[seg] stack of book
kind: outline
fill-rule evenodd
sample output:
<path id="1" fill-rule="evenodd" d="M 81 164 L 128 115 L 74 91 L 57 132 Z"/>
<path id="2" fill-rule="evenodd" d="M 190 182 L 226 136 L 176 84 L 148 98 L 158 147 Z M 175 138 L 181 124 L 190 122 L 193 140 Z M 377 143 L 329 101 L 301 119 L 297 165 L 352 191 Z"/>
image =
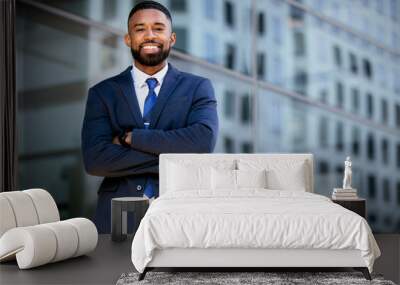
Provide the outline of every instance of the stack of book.
<path id="1" fill-rule="evenodd" d="M 334 188 L 334 190 L 332 194 L 332 199 L 343 200 L 353 200 L 358 199 L 357 193 L 357 189 L 350 189 Z"/>

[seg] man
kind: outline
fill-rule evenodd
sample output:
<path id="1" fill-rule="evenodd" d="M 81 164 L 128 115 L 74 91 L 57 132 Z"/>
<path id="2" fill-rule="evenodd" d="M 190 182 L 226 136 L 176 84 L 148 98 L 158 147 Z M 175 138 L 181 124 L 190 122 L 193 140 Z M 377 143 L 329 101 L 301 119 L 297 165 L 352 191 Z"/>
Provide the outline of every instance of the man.
<path id="1" fill-rule="evenodd" d="M 85 167 L 89 174 L 104 177 L 98 192 L 98 201 L 95 219 L 95 223 L 100 233 L 110 233 L 111 198 L 129 196 L 144 196 L 151 198 L 158 196 L 158 157 L 160 153 L 205 153 L 212 152 L 215 146 L 218 129 L 218 120 L 214 92 L 209 80 L 201 77 L 179 71 L 166 61 L 171 48 L 176 43 L 176 34 L 172 32 L 172 20 L 169 11 L 159 3 L 152 1 L 143 1 L 136 5 L 129 14 L 128 23 L 128 33 L 124 39 L 126 44 L 131 50 L 134 60 L 134 64 L 118 75 L 100 82 L 89 90 L 82 132 L 82 148 Z"/>

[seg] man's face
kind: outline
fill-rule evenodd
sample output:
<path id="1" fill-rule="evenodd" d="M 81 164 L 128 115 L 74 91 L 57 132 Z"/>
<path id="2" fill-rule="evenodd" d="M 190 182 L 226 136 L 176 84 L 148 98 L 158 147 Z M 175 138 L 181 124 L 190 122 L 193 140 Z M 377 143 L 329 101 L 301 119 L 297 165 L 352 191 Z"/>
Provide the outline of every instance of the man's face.
<path id="1" fill-rule="evenodd" d="M 130 19 L 128 27 L 128 33 L 125 37 L 125 42 L 127 46 L 131 48 L 132 55 L 136 61 L 145 66 L 156 66 L 160 64 L 168 57 L 171 47 L 175 44 L 176 36 L 172 31 L 171 24 L 166 15 L 160 11 L 155 9 L 144 9 L 136 12 Z"/>

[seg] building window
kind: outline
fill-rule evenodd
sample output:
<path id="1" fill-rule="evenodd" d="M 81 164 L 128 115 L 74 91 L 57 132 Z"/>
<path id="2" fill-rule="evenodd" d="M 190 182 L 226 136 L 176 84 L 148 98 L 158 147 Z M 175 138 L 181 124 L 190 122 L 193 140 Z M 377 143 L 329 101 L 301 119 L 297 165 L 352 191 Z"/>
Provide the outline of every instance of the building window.
<path id="1" fill-rule="evenodd" d="M 400 46 L 400 38 L 397 33 L 393 31 L 392 34 L 392 47 L 395 48 L 399 46 Z"/>
<path id="2" fill-rule="evenodd" d="M 257 75 L 258 79 L 264 79 L 265 77 L 265 65 L 266 67 L 265 60 L 266 57 L 264 53 L 260 52 L 257 55 Z"/>
<path id="3" fill-rule="evenodd" d="M 374 114 L 374 106 L 373 97 L 371 93 L 368 93 L 367 96 L 367 115 L 369 119 L 373 118 Z"/>
<path id="4" fill-rule="evenodd" d="M 352 130 L 352 151 L 353 155 L 358 156 L 360 153 L 360 143 L 361 135 L 360 130 L 359 128 L 354 126 Z"/>
<path id="5" fill-rule="evenodd" d="M 251 100 L 250 95 L 246 95 L 241 98 L 241 122 L 245 124 L 250 123 L 251 121 L 251 114 L 250 110 L 251 106 Z"/>
<path id="6" fill-rule="evenodd" d="M 396 162 L 397 168 L 399 168 L 400 170 L 400 143 L 398 143 L 396 149 Z"/>
<path id="7" fill-rule="evenodd" d="M 341 165 L 337 165 L 335 169 L 335 171 L 337 175 L 337 176 L 342 177 L 344 172 L 344 167 Z"/>
<path id="8" fill-rule="evenodd" d="M 294 109 L 294 113 L 292 114 L 291 121 L 293 125 L 293 128 L 291 137 L 291 141 L 293 145 L 293 150 L 294 152 L 298 152 L 305 147 L 305 143 L 307 136 L 307 129 L 306 125 L 307 119 L 307 114 L 305 110 L 299 106 L 295 106 Z"/>
<path id="9" fill-rule="evenodd" d="M 344 104 L 344 87 L 342 83 L 341 82 L 337 82 L 336 85 L 336 106 L 339 108 L 343 108 Z"/>
<path id="10" fill-rule="evenodd" d="M 368 134 L 367 141 L 367 156 L 369 160 L 374 160 L 375 156 L 375 145 L 374 138 L 372 134 Z"/>
<path id="11" fill-rule="evenodd" d="M 273 16 L 272 21 L 272 28 L 273 38 L 274 42 L 278 45 L 280 45 L 282 41 L 282 25 L 281 20 L 279 17 L 275 16 Z"/>
<path id="12" fill-rule="evenodd" d="M 343 151 L 344 147 L 344 126 L 342 122 L 338 122 L 336 126 L 336 142 L 335 146 L 337 151 Z"/>
<path id="13" fill-rule="evenodd" d="M 370 213 L 369 215 L 368 213 L 368 222 L 371 224 L 375 224 L 377 220 L 376 215 L 374 213 Z"/>
<path id="14" fill-rule="evenodd" d="M 360 93 L 358 89 L 357 88 L 353 88 L 351 91 L 352 97 L 352 111 L 358 113 L 360 108 Z"/>
<path id="15" fill-rule="evenodd" d="M 321 148 L 326 148 L 328 147 L 329 137 L 329 131 L 328 118 L 324 116 L 319 120 L 319 144 Z"/>
<path id="16" fill-rule="evenodd" d="M 229 1 L 225 1 L 224 4 L 224 9 L 225 21 L 226 25 L 230 27 L 234 27 L 235 23 L 234 14 L 234 4 Z"/>
<path id="17" fill-rule="evenodd" d="M 295 55 L 301 57 L 299 56 L 304 56 L 306 52 L 305 41 L 304 33 L 300 31 L 294 31 L 294 41 Z"/>
<path id="18" fill-rule="evenodd" d="M 329 166 L 328 162 L 324 161 L 320 160 L 322 161 L 319 161 L 318 166 L 319 174 L 322 175 L 328 175 L 330 170 L 329 167 Z"/>
<path id="19" fill-rule="evenodd" d="M 370 174 L 367 179 L 368 179 L 367 183 L 368 187 L 368 197 L 372 199 L 375 199 L 376 197 L 376 179 L 374 175 Z"/>
<path id="20" fill-rule="evenodd" d="M 386 88 L 388 84 L 388 79 L 389 81 L 390 75 L 389 77 L 386 71 L 389 68 L 386 66 L 381 62 L 377 64 L 377 83 L 378 83 L 380 87 L 382 87 Z"/>
<path id="21" fill-rule="evenodd" d="M 302 95 L 306 95 L 306 94 L 308 79 L 307 73 L 304 71 L 297 71 L 295 77 L 295 92 L 296 92 Z"/>
<path id="22" fill-rule="evenodd" d="M 257 30 L 259 35 L 264 35 L 266 30 L 266 27 L 265 22 L 266 24 L 265 18 L 265 14 L 263 12 L 259 12 L 258 14 L 257 21 Z"/>
<path id="23" fill-rule="evenodd" d="M 226 118 L 233 118 L 234 114 L 235 100 L 235 96 L 233 92 L 231 91 L 226 91 L 224 95 L 224 114 Z"/>
<path id="24" fill-rule="evenodd" d="M 356 54 L 350 53 L 349 53 L 350 69 L 350 70 L 353 74 L 357 74 L 358 70 L 358 66 L 357 59 L 355 55 Z"/>
<path id="25" fill-rule="evenodd" d="M 272 63 L 273 65 L 272 70 L 275 72 L 270 73 L 271 81 L 271 83 L 281 86 L 282 86 L 284 81 L 283 74 L 283 70 L 282 61 L 280 57 L 281 56 L 275 56 L 273 59 Z"/>
<path id="26" fill-rule="evenodd" d="M 296 6 L 292 5 L 290 5 L 290 13 L 291 19 L 298 21 L 302 21 L 304 17 L 304 11 Z M 295 0 L 296 2 L 300 3 L 303 1 L 297 0 Z"/>
<path id="27" fill-rule="evenodd" d="M 400 81 L 397 79 L 400 78 L 400 70 L 397 70 L 393 69 L 393 75 L 392 73 L 393 79 L 393 81 L 392 81 L 394 93 L 397 95 L 400 95 Z"/>
<path id="28" fill-rule="evenodd" d="M 384 138 L 381 143 L 382 159 L 383 164 L 387 165 L 389 162 L 389 144 L 388 140 Z"/>
<path id="29" fill-rule="evenodd" d="M 333 48 L 334 61 L 336 65 L 336 66 L 340 68 L 342 64 L 342 61 L 341 50 L 339 46 L 335 45 Z"/>
<path id="30" fill-rule="evenodd" d="M 236 48 L 235 47 L 233 44 L 227 44 L 226 47 L 226 53 L 225 62 L 225 66 L 230 69 L 235 69 Z"/>
<path id="31" fill-rule="evenodd" d="M 391 17 L 393 21 L 397 21 L 398 19 L 398 3 L 396 3 L 400 0 L 391 0 L 390 3 L 390 11 Z"/>
<path id="32" fill-rule="evenodd" d="M 253 144 L 249 142 L 246 142 L 242 144 L 242 153 L 253 153 Z"/>
<path id="33" fill-rule="evenodd" d="M 320 91 L 320 102 L 324 103 L 325 104 L 329 103 L 328 102 L 328 93 L 326 89 L 324 89 Z"/>
<path id="34" fill-rule="evenodd" d="M 369 60 L 367 59 L 363 59 L 363 65 L 364 75 L 365 75 L 367 79 L 372 79 L 373 70 L 372 72 L 372 66 Z"/>
<path id="35" fill-rule="evenodd" d="M 213 0 L 203 0 L 203 4 L 205 17 L 211 20 L 214 20 L 215 18 L 215 1 Z"/>
<path id="36" fill-rule="evenodd" d="M 101 39 L 102 43 L 100 60 L 101 64 L 100 65 L 102 70 L 110 69 L 116 66 L 117 64 L 117 57 L 115 53 L 111 51 L 114 50 L 118 47 L 119 41 L 119 40 L 116 36 L 112 35 L 108 35 Z"/>
<path id="37" fill-rule="evenodd" d="M 187 9 L 187 5 L 186 0 L 170 0 L 170 8 L 175 12 L 185 12 Z"/>
<path id="38" fill-rule="evenodd" d="M 224 139 L 224 148 L 226 153 L 234 153 L 234 144 L 233 139 L 227 136 L 225 136 Z"/>
<path id="39" fill-rule="evenodd" d="M 397 184 L 397 203 L 400 207 L 400 181 L 398 181 Z"/>
<path id="40" fill-rule="evenodd" d="M 378 0 L 376 2 L 375 0 L 376 7 L 376 11 L 381 14 L 384 14 L 384 1 Z"/>
<path id="41" fill-rule="evenodd" d="M 381 111 L 382 121 L 384 124 L 388 123 L 388 104 L 386 100 L 384 99 L 382 99 L 381 102 Z"/>
<path id="42" fill-rule="evenodd" d="M 106 20 L 110 20 L 114 19 L 117 15 L 117 2 L 115 1 L 103 1 L 103 19 Z"/>
<path id="43" fill-rule="evenodd" d="M 217 47 L 218 43 L 216 37 L 212 34 L 206 33 L 204 39 L 204 43 L 205 59 L 210 62 L 215 63 L 217 63 Z"/>
<path id="44" fill-rule="evenodd" d="M 400 104 L 396 104 L 395 107 L 395 124 L 397 128 L 400 128 Z"/>
<path id="45" fill-rule="evenodd" d="M 383 180 L 383 200 L 386 202 L 390 202 L 390 181 L 386 178 L 384 179 Z"/>
<path id="46" fill-rule="evenodd" d="M 174 31 L 176 34 L 177 40 L 174 46 L 174 48 L 182 52 L 187 53 L 188 53 L 188 34 L 186 28 L 176 27 L 175 26 Z"/>

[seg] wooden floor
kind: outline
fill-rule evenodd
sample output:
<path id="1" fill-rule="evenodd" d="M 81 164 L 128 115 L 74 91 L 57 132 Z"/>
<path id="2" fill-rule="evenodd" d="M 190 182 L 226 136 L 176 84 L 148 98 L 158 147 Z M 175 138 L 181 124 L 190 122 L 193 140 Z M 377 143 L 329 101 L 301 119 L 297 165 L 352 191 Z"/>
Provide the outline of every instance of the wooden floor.
<path id="1" fill-rule="evenodd" d="M 132 237 L 128 238 L 125 242 L 117 243 L 111 242 L 109 235 L 100 235 L 98 245 L 95 251 L 86 256 L 84 256 L 27 270 L 19 270 L 15 261 L 6 263 L 0 264 L 0 285 L 13 284 L 115 284 L 122 273 L 131 272 L 135 271 L 131 261 L 130 253 Z M 374 272 L 383 274 L 385 278 L 400 284 L 400 235 L 374 235 L 382 252 L 382 256 L 375 262 Z"/>

